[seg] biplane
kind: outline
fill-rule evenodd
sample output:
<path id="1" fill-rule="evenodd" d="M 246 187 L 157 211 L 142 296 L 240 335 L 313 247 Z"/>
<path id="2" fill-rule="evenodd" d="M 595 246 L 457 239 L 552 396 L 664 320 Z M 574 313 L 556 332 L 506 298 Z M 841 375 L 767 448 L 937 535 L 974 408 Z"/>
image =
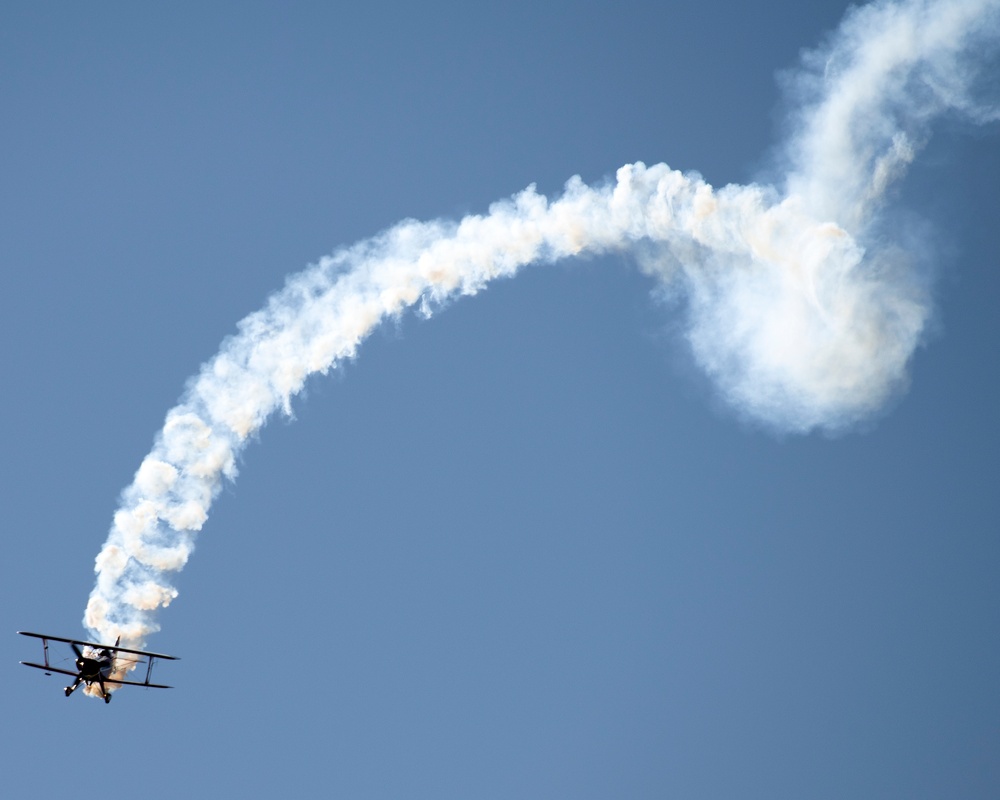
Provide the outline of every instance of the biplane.
<path id="1" fill-rule="evenodd" d="M 152 667 L 156 659 L 179 660 L 173 656 L 119 647 L 120 635 L 114 646 L 29 632 L 17 631 L 22 635 L 43 640 L 43 664 L 21 661 L 26 666 L 44 670 L 46 674 L 57 673 L 73 676 L 75 681 L 63 690 L 68 698 L 81 683 L 91 686 L 95 681 L 99 686 L 105 703 L 109 703 L 112 696 L 106 685 L 126 685 L 150 688 L 173 688 L 169 686 L 151 683 Z M 75 671 L 51 664 L 49 660 L 48 645 L 50 641 L 68 643 L 75 654 Z M 147 663 L 145 681 L 126 680 L 120 677 L 140 663 Z"/>

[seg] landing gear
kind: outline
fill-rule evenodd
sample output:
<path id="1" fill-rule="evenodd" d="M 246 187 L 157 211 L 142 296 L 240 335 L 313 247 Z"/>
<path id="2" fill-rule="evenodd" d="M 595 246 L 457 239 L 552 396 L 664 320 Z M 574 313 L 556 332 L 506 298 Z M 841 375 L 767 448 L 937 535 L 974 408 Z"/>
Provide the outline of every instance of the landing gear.
<path id="1" fill-rule="evenodd" d="M 72 693 L 73 692 L 75 687 L 71 686 L 67 686 L 64 690 L 66 698 L 67 697 L 69 697 Z"/>
<path id="2" fill-rule="evenodd" d="M 107 704 L 111 702 L 112 697 L 110 693 L 105 693 L 104 696 L 104 702 Z"/>

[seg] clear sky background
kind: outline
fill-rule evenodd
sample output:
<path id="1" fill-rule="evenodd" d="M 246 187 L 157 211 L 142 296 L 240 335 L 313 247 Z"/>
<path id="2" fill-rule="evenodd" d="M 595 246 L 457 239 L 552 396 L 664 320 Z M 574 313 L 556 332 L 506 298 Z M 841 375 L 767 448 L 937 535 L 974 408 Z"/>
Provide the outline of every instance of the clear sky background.
<path id="1" fill-rule="evenodd" d="M 245 453 L 238 478 L 217 502 L 150 648 L 182 657 L 155 674 L 176 689 L 120 691 L 111 705 L 61 692 L 64 681 L 17 665 L 40 654 L 19 628 L 78 637 L 94 564 L 118 500 L 188 378 L 291 271 L 399 221 L 476 213 L 532 183 L 551 195 L 574 173 L 593 183 L 635 159 L 700 172 L 716 186 L 756 178 L 781 135 L 779 73 L 839 23 L 843 2 L 511 2 L 494 4 L 322 3 L 7 3 L 0 13 L 0 343 L 4 379 L 0 433 L 5 539 L 2 567 L 4 795 L 50 797 L 121 788 L 154 800 L 181 796 L 434 798 L 995 798 L 1000 787 L 1000 427 L 996 421 L 1000 225 L 999 131 L 942 123 L 893 201 L 919 218 L 938 269 L 935 324 L 913 362 L 911 390 L 870 424 L 841 436 L 777 436 L 736 418 L 692 362 L 675 316 L 626 258 L 598 258 L 531 268 L 424 321 L 411 315 L 377 332 L 347 367 L 310 383 L 291 420 L 274 419 Z"/>

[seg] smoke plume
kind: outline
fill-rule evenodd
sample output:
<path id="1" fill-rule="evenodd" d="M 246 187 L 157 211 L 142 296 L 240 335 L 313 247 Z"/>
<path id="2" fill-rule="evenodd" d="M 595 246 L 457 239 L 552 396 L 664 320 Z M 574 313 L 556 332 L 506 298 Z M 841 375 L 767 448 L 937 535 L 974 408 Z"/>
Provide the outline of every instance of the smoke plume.
<path id="1" fill-rule="evenodd" d="M 694 357 L 737 412 L 775 429 L 796 432 L 842 429 L 870 416 L 906 385 L 908 364 L 931 312 L 927 288 L 900 247 L 887 244 L 877 224 L 886 194 L 927 140 L 933 120 L 955 112 L 977 122 L 996 118 L 996 112 L 977 101 L 979 76 L 996 49 L 1000 0 L 901 0 L 854 9 L 824 46 L 805 55 L 800 69 L 788 82 L 795 110 L 781 156 L 784 175 L 773 185 L 711 187 L 697 175 L 639 163 L 621 166 L 614 180 L 594 188 L 572 177 L 561 196 L 549 201 L 532 187 L 460 221 L 402 222 L 375 237 L 334 253 L 292 277 L 263 307 L 240 322 L 236 331 L 190 381 L 121 499 L 108 539 L 96 559 L 97 580 L 83 619 L 95 639 L 136 647 L 157 628 L 156 612 L 177 597 L 168 576 L 184 566 L 223 482 L 235 479 L 239 452 L 276 410 L 287 412 L 309 376 L 327 371 L 353 356 L 375 326 L 412 308 L 427 316 L 456 297 L 478 293 L 495 279 L 514 275 L 520 268 L 586 254 L 629 253 L 664 290 L 682 299 L 687 335 Z"/>

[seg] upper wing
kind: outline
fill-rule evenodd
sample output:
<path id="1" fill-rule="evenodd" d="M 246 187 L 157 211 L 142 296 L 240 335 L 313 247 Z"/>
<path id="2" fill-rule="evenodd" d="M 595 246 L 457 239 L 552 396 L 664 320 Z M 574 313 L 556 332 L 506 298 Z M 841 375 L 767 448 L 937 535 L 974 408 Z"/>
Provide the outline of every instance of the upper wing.
<path id="1" fill-rule="evenodd" d="M 167 655 L 97 643 L 36 633 L 22 631 L 18 631 L 19 634 L 44 640 L 55 641 L 83 646 L 133 654 L 138 655 L 169 660 L 180 660 L 176 657 Z"/>

